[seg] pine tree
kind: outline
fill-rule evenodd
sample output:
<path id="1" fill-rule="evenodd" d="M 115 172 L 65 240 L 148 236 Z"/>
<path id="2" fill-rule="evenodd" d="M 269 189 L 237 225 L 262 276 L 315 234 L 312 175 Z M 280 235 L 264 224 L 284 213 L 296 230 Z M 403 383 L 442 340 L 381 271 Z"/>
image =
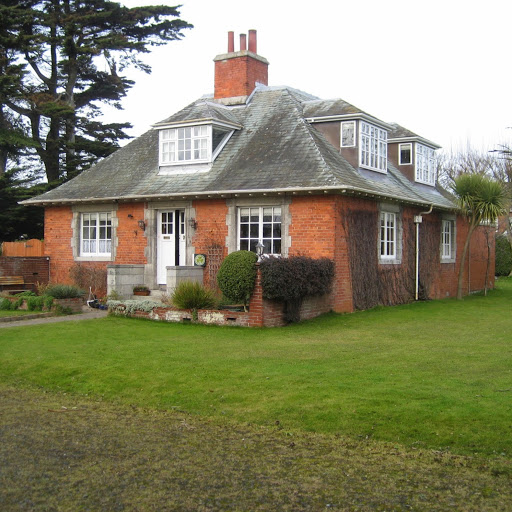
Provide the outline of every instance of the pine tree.
<path id="1" fill-rule="evenodd" d="M 29 153 L 37 155 L 49 183 L 56 183 L 73 177 L 97 159 L 107 156 L 117 148 L 120 140 L 128 138 L 125 130 L 130 127 L 129 123 L 104 124 L 99 120 L 101 105 L 109 104 L 121 109 L 121 100 L 134 83 L 122 74 L 130 66 L 149 73 L 151 69 L 140 60 L 140 55 L 149 52 L 151 48 L 183 37 L 182 31 L 193 26 L 179 18 L 179 10 L 175 7 L 163 6 L 125 7 L 115 2 L 103 0 L 72 1 L 68 0 L 3 0 L 0 6 L 0 162 L 5 162 L 0 169 L 5 172 L 8 155 Z"/>

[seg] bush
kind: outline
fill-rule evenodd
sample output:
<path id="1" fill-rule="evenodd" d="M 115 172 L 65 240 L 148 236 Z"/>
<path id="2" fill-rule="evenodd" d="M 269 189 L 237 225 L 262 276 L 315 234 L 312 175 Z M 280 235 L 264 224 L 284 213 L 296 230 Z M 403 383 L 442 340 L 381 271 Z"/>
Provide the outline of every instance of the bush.
<path id="1" fill-rule="evenodd" d="M 16 297 L 32 297 L 37 296 L 35 295 L 37 294 L 32 291 L 26 290 L 28 291 L 25 291 L 15 294 Z"/>
<path id="2" fill-rule="evenodd" d="M 7 311 L 14 309 L 12 307 L 12 303 L 9 299 L 5 298 L 0 298 L 0 310 L 4 310 Z"/>
<path id="3" fill-rule="evenodd" d="M 299 314 L 300 306 L 304 298 L 310 296 L 322 295 L 330 292 L 334 275 L 334 263 L 327 258 L 315 259 L 301 256 L 286 258 L 278 258 L 272 257 L 264 259 L 260 264 L 262 291 L 264 298 L 285 303 L 284 314 L 286 322 L 294 322 L 299 320 Z"/>
<path id="4" fill-rule="evenodd" d="M 512 269 L 512 248 L 509 240 L 506 235 L 501 235 L 496 238 L 495 255 L 495 276 L 507 276 L 511 273 Z"/>
<path id="5" fill-rule="evenodd" d="M 51 296 L 56 299 L 75 298 L 84 296 L 84 291 L 76 286 L 71 285 L 59 284 L 49 285 L 45 290 L 45 294 Z"/>
<path id="6" fill-rule="evenodd" d="M 172 303 L 177 307 L 181 309 L 190 309 L 195 313 L 194 318 L 196 319 L 198 309 L 206 309 L 214 307 L 216 302 L 214 293 L 209 289 L 205 288 L 201 283 L 189 281 L 182 281 L 176 288 L 171 298 Z"/>
<path id="7" fill-rule="evenodd" d="M 44 296 L 35 296 L 31 297 L 26 298 L 27 307 L 27 311 L 40 311 L 43 309 L 44 301 Z"/>
<path id="8" fill-rule="evenodd" d="M 229 299 L 237 303 L 243 303 L 244 309 L 250 298 L 254 288 L 257 272 L 255 264 L 258 258 L 255 253 L 248 251 L 237 251 L 228 255 L 223 261 L 217 275 L 217 283 L 222 293 Z"/>

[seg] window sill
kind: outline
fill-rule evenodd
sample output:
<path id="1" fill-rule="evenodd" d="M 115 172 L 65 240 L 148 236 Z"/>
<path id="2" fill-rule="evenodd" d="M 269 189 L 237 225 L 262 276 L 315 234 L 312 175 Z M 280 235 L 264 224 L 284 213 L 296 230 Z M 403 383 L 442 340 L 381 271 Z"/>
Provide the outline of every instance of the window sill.
<path id="1" fill-rule="evenodd" d="M 97 256 L 93 255 L 95 256 L 78 256 L 73 259 L 76 261 L 113 261 L 113 259 L 111 255 L 105 256 Z"/>
<path id="2" fill-rule="evenodd" d="M 402 264 L 401 259 L 391 258 L 386 258 L 388 259 L 383 258 L 379 258 L 379 264 L 386 265 L 393 265 Z"/>
<path id="3" fill-rule="evenodd" d="M 363 169 L 371 171 L 380 173 L 381 174 L 387 174 L 387 169 L 382 170 L 382 169 L 375 168 L 368 166 L 367 166 L 360 164 L 360 168 Z"/>

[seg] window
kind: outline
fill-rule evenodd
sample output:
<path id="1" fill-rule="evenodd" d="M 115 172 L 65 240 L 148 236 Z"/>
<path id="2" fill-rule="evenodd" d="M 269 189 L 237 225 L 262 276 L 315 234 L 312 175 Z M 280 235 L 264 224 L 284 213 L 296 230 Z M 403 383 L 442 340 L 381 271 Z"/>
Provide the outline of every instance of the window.
<path id="1" fill-rule="evenodd" d="M 355 121 L 350 121 L 346 122 L 341 122 L 341 147 L 352 147 L 356 145 L 355 138 Z"/>
<path id="2" fill-rule="evenodd" d="M 386 131 L 368 123 L 361 121 L 360 124 L 360 166 L 373 170 L 376 170 L 382 172 L 387 172 L 387 133 Z"/>
<path id="3" fill-rule="evenodd" d="M 400 144 L 399 147 L 399 164 L 402 165 L 407 165 L 412 163 L 412 145 L 411 143 L 407 143 L 405 144 Z"/>
<path id="4" fill-rule="evenodd" d="M 110 256 L 112 249 L 112 224 L 111 213 L 103 212 L 99 213 L 81 213 L 81 227 L 80 256 Z"/>
<path id="5" fill-rule="evenodd" d="M 388 212 L 380 212 L 380 255 L 381 259 L 396 259 L 397 223 L 396 214 Z"/>
<path id="6" fill-rule="evenodd" d="M 200 126 L 177 128 L 161 130 L 160 134 L 161 150 L 161 164 L 181 163 L 188 162 L 208 161 L 210 157 L 210 150 L 211 142 L 210 127 L 206 125 L 200 125 Z"/>
<path id="7" fill-rule="evenodd" d="M 267 206 L 269 207 L 242 207 L 238 209 L 238 249 L 256 252 L 256 246 L 260 241 L 264 246 L 264 254 L 281 254 L 281 207 Z"/>
<path id="8" fill-rule="evenodd" d="M 441 260 L 445 262 L 449 260 L 450 262 L 454 261 L 455 257 L 454 234 L 454 220 L 442 220 L 441 233 Z"/>
<path id="9" fill-rule="evenodd" d="M 416 181 L 422 183 L 430 185 L 435 185 L 435 163 L 434 150 L 425 146 L 420 144 L 416 144 Z"/>

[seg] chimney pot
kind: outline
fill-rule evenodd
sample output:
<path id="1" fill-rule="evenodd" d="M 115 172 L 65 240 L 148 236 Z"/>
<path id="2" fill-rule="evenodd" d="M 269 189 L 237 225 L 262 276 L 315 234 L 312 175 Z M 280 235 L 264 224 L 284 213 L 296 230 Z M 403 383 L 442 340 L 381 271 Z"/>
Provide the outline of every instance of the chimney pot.
<path id="1" fill-rule="evenodd" d="M 254 53 L 257 54 L 257 34 L 256 30 L 249 30 L 249 38 L 248 47 L 249 51 Z"/>
<path id="2" fill-rule="evenodd" d="M 234 51 L 234 33 L 233 31 L 229 31 L 228 34 L 228 53 L 233 53 Z"/>
<path id="3" fill-rule="evenodd" d="M 240 51 L 245 51 L 247 48 L 247 38 L 246 34 L 240 34 Z"/>

